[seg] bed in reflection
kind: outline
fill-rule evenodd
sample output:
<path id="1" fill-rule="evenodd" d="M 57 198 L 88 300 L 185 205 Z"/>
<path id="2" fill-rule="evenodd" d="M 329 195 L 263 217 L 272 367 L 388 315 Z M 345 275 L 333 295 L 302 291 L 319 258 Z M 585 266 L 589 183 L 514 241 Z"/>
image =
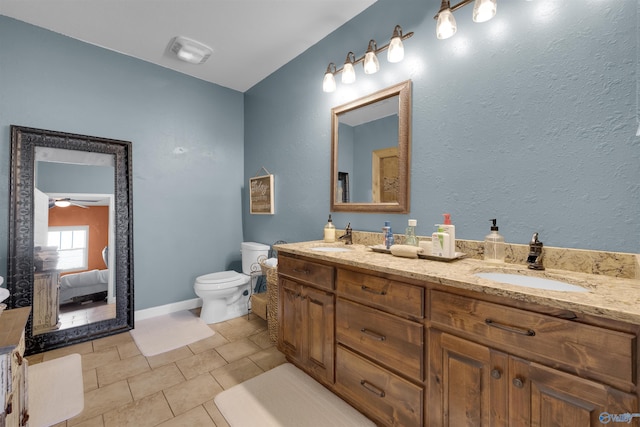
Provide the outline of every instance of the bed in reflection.
<path id="1" fill-rule="evenodd" d="M 109 269 L 99 270 L 96 269 L 79 273 L 66 274 L 60 278 L 60 303 L 76 302 L 87 299 L 91 296 L 93 300 L 101 299 L 106 297 L 108 285 L 109 273 Z"/>

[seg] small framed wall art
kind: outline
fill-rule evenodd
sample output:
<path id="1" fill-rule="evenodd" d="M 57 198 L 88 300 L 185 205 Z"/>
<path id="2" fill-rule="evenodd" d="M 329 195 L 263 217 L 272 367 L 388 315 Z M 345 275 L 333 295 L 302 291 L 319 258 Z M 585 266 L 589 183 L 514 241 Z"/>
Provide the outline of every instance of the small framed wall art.
<path id="1" fill-rule="evenodd" d="M 274 214 L 274 174 L 269 174 L 266 169 L 262 168 L 263 170 L 267 172 L 267 175 L 257 176 L 250 178 L 250 214 Z"/>

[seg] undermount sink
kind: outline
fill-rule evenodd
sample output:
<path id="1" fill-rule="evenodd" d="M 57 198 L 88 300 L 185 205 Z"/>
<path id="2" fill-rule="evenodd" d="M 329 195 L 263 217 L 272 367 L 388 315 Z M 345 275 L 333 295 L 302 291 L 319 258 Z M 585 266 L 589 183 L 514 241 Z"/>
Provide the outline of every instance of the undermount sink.
<path id="1" fill-rule="evenodd" d="M 351 249 L 343 247 L 313 247 L 315 248 L 311 248 L 311 250 L 323 252 L 343 252 L 350 251 Z"/>
<path id="2" fill-rule="evenodd" d="M 589 290 L 580 286 L 575 285 L 560 281 L 545 278 L 529 276 L 517 274 L 484 272 L 474 274 L 478 277 L 485 279 L 508 284 L 525 287 L 548 290 L 570 292 L 588 292 Z"/>

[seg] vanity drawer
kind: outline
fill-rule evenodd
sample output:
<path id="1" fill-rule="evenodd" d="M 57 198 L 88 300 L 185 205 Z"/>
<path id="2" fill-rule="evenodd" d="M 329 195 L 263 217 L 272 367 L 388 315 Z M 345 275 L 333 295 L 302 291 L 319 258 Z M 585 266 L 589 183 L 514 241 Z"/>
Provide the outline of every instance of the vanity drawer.
<path id="1" fill-rule="evenodd" d="M 339 298 L 336 305 L 336 333 L 338 342 L 349 347 L 418 381 L 422 381 L 423 377 L 424 330 L 422 324 L 411 321 L 352 302 Z"/>
<path id="2" fill-rule="evenodd" d="M 339 345 L 337 349 L 336 360 L 336 391 L 350 401 L 363 412 L 375 418 L 381 425 L 390 426 L 418 426 L 422 425 L 423 388 L 408 381 L 372 363 Z"/>
<path id="3" fill-rule="evenodd" d="M 347 270 L 339 269 L 337 275 L 337 288 L 339 295 L 379 309 L 408 317 L 419 319 L 424 318 L 424 288 L 397 281 Z"/>
<path id="4" fill-rule="evenodd" d="M 278 260 L 278 273 L 312 285 L 321 288 L 329 290 L 334 290 L 334 267 L 325 265 L 302 259 L 298 259 L 285 256 L 280 256 Z"/>
<path id="5" fill-rule="evenodd" d="M 535 359 L 553 365 L 563 365 L 579 374 L 598 379 L 609 384 L 632 388 L 634 381 L 636 340 L 634 335 L 537 313 L 482 301 L 438 291 L 432 291 L 430 312 L 432 325 L 447 330 L 456 330 L 467 336 L 475 337 L 482 343 L 525 356 L 531 360 Z"/>

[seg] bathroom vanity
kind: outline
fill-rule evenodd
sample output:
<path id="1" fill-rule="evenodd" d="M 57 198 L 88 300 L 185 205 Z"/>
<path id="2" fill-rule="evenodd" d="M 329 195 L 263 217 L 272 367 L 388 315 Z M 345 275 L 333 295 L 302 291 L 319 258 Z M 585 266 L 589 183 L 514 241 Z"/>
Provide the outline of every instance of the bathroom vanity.
<path id="1" fill-rule="evenodd" d="M 599 426 L 640 413 L 638 402 L 638 335 L 640 331 L 640 284 L 638 280 L 555 270 L 532 272 L 522 265 L 506 264 L 491 266 L 475 258 L 446 262 L 402 258 L 374 252 L 359 244 L 340 251 L 320 251 L 313 248 L 328 246 L 319 241 L 279 245 L 279 347 L 288 359 L 377 423 L 386 426 L 527 426 L 534 425 Z M 559 279 L 587 288 L 588 292 L 568 292 L 527 288 L 495 282 L 474 275 L 487 270 Z"/>

